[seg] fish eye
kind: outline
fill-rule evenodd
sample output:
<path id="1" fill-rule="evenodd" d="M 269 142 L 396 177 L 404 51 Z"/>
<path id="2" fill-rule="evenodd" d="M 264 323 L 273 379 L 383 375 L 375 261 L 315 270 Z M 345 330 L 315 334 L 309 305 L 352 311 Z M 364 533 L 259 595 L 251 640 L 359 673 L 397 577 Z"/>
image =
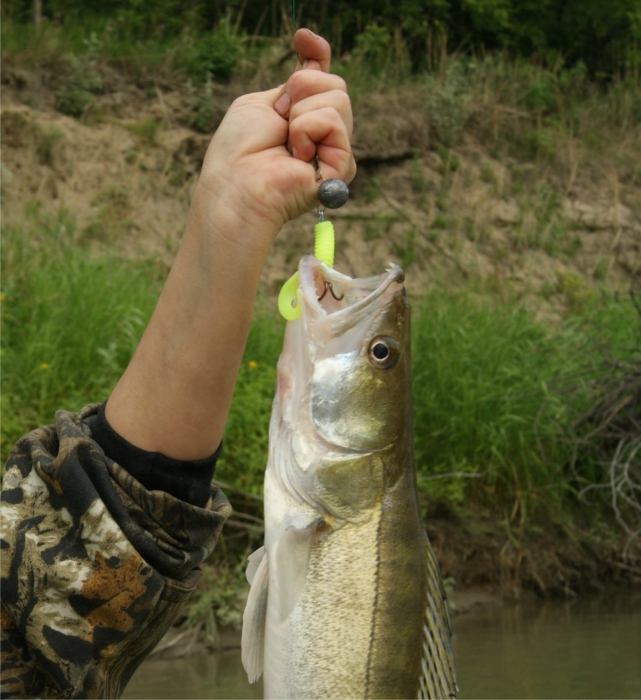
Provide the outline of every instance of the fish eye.
<path id="1" fill-rule="evenodd" d="M 385 336 L 378 336 L 370 343 L 369 350 L 369 358 L 372 365 L 377 368 L 382 369 L 390 369 L 396 366 L 400 358 L 400 350 L 398 342 L 393 338 Z"/>

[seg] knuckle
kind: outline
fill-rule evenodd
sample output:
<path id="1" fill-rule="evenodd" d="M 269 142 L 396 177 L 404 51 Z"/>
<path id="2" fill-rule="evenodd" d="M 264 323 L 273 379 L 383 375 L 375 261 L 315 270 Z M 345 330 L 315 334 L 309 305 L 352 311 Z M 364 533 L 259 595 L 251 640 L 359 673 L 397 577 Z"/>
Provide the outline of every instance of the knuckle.
<path id="1" fill-rule="evenodd" d="M 333 126 L 339 126 L 344 124 L 343 120 L 339 111 L 335 106 L 328 106 L 323 109 L 323 117 L 333 124 Z"/>
<path id="2" fill-rule="evenodd" d="M 305 74 L 311 71 L 297 71 L 291 75 L 287 81 L 287 90 L 292 100 L 296 100 L 298 98 L 304 93 L 306 84 L 309 78 Z"/>
<path id="3" fill-rule="evenodd" d="M 289 130 L 289 135 L 290 139 L 295 141 L 299 140 L 302 135 L 306 132 L 306 128 L 305 119 L 298 117 L 290 121 Z"/>
<path id="4" fill-rule="evenodd" d="M 349 95 L 345 92 L 341 91 L 337 91 L 337 99 L 340 105 L 340 108 L 346 113 L 351 113 L 351 101 Z"/>
<path id="5" fill-rule="evenodd" d="M 345 80 L 341 77 L 339 76 L 334 76 L 335 79 L 337 84 L 337 89 L 345 93 L 347 93 L 347 84 Z"/>

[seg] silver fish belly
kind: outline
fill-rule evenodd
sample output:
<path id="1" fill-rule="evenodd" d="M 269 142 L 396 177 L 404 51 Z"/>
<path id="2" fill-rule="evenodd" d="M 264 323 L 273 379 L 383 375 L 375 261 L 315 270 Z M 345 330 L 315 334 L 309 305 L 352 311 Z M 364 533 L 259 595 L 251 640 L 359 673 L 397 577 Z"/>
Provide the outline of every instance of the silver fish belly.
<path id="1" fill-rule="evenodd" d="M 377 277 L 351 280 L 307 255 L 300 263 L 301 316 L 287 325 L 270 427 L 270 448 L 265 480 L 265 546 L 251 556 L 247 574 L 251 587 L 243 622 L 242 657 L 251 683 L 263 673 L 266 698 L 409 698 L 454 697 L 457 690 L 445 596 L 438 566 L 426 536 L 418 501 L 413 451 L 409 306 L 403 286 L 403 272 L 398 266 Z M 326 283 L 331 283 L 333 293 L 319 300 Z"/>

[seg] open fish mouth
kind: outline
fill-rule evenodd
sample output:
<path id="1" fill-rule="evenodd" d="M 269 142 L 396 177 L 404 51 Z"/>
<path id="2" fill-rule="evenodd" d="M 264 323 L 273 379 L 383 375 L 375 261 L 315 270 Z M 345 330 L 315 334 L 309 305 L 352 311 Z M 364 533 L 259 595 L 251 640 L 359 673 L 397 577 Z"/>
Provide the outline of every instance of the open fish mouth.
<path id="1" fill-rule="evenodd" d="M 401 289 L 404 281 L 404 272 L 401 267 L 393 264 L 382 274 L 364 278 L 352 278 L 329 267 L 312 256 L 308 255 L 302 258 L 299 267 L 299 282 L 301 293 L 301 301 L 307 312 L 315 318 L 332 316 L 332 323 L 340 324 L 349 317 L 351 321 L 350 326 L 372 311 L 372 306 L 385 303 L 391 295 Z"/>

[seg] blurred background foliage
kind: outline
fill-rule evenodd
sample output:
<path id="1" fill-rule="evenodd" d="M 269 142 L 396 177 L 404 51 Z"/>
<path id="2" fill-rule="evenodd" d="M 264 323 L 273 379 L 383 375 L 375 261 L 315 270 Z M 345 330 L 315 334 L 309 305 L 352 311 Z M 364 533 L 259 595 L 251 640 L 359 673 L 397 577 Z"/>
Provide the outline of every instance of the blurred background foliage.
<path id="1" fill-rule="evenodd" d="M 125 41 L 167 41 L 185 34 L 206 38 L 210 44 L 210 64 L 197 66 L 196 72 L 225 76 L 233 65 L 238 50 L 235 38 L 244 36 L 255 40 L 278 37 L 292 32 L 292 25 L 310 27 L 327 37 L 337 54 L 357 49 L 374 53 L 391 37 L 402 41 L 408 50 L 412 69 L 417 72 L 426 68 L 433 48 L 445 41 L 447 50 L 468 53 L 486 50 L 503 50 L 520 57 L 542 56 L 549 63 L 584 64 L 592 77 L 606 78 L 625 70 L 638 70 L 641 65 L 641 0 L 454 0 L 322 0 L 315 2 L 300 0 L 295 3 L 296 19 L 292 24 L 293 4 L 286 0 L 257 3 L 246 0 L 193 0 L 189 2 L 162 0 L 5 0 L 2 5 L 3 18 L 19 25 L 44 20 L 68 27 L 82 26 L 87 31 L 104 31 Z M 370 35 L 362 38 L 369 26 Z"/>
<path id="2" fill-rule="evenodd" d="M 327 37 L 337 58 L 331 69 L 347 78 L 352 99 L 365 123 L 370 95 L 390 97 L 388 109 L 413 109 L 429 127 L 429 144 L 441 178 L 437 190 L 427 178 L 419 150 L 412 159 L 411 195 L 426 215 L 419 229 L 409 218 L 406 236 L 393 250 L 405 267 L 426 261 L 428 249 L 454 251 L 461 232 L 469 242 L 484 244 L 490 223 L 468 208 L 458 214 L 452 196 L 454 176 L 486 188 L 496 200 L 518 203 L 518 214 L 492 252 L 495 262 L 515 252 L 542 251 L 553 260 L 568 264 L 583 245 L 575 221 L 564 218 L 561 205 L 580 170 L 596 183 L 611 179 L 636 198 L 641 178 L 636 137 L 641 119 L 641 0 L 396 0 L 296 0 L 293 23 L 291 1 L 206 0 L 3 0 L 2 60 L 29 68 L 45 68 L 58 111 L 93 125 L 119 114 L 101 106 L 120 74 L 156 99 L 156 76 L 168 78 L 163 89 L 182 85 L 185 105 L 175 122 L 205 134 L 216 130 L 218 84 L 233 79 L 244 88 L 282 83 L 294 59 L 290 40 L 294 27 L 306 26 Z M 433 290 L 415 302 L 412 355 L 416 461 L 423 505 L 456 520 L 487 507 L 514 543 L 514 532 L 571 520 L 592 534 L 615 517 L 633 542 L 641 519 L 638 482 L 625 471 L 641 451 L 641 300 L 609 290 L 604 281 L 616 254 L 612 248 L 591 273 L 595 283 L 561 271 L 542 284 L 539 296 L 563 298 L 561 318 L 547 327 L 498 277 L 495 290 L 473 277 L 459 288 L 437 277 Z M 23 221 L 3 224 L 2 269 L 2 463 L 14 442 L 29 429 L 51 422 L 55 410 L 104 400 L 127 365 L 158 296 L 168 269 L 156 259 L 132 260 L 114 250 L 96 255 L 90 239 L 106 235 L 111 244 L 128 226 L 132 195 L 119 183 L 102 193 L 95 222 L 84 229 L 65 208 L 54 215 L 29 198 Z M 216 471 L 235 509 L 189 614 L 189 624 L 203 624 L 207 637 L 215 637 L 217 626 L 238 625 L 246 584 L 237 552 L 248 553 L 262 542 L 262 482 L 267 454 L 269 416 L 284 325 L 264 298 L 257 306 L 225 433 L 225 448 Z M 57 125 L 44 127 L 17 114 L 2 117 L 5 131 L 34 146 L 39 166 L 53 166 L 56 146 L 68 137 Z M 142 156 L 157 147 L 167 126 L 153 116 L 125 124 L 136 142 L 124 157 L 129 168 L 143 168 Z M 453 150 L 468 134 L 490 154 L 476 175 Z M 362 187 L 368 206 L 384 196 L 378 171 Z M 384 235 L 378 218 L 365 227 L 366 243 Z M 187 175 L 173 182 L 171 172 L 164 181 L 172 198 Z M 622 516 L 618 503 L 633 504 Z"/>

